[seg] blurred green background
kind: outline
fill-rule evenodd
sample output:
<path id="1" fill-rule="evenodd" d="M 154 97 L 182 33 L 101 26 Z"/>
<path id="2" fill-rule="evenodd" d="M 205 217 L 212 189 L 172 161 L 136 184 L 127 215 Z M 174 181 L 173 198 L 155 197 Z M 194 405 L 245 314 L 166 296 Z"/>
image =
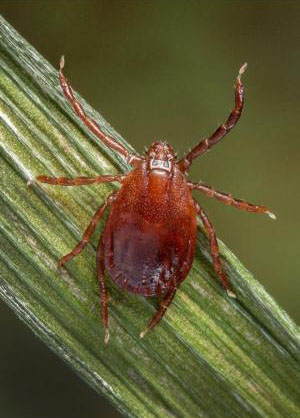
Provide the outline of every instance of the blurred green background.
<path id="1" fill-rule="evenodd" d="M 0 13 L 43 55 L 56 67 L 62 54 L 66 56 L 66 72 L 74 87 L 140 152 L 155 139 L 168 140 L 180 154 L 224 122 L 233 104 L 233 84 L 239 68 L 246 61 L 250 64 L 244 79 L 246 90 L 246 106 L 239 124 L 226 139 L 194 164 L 190 176 L 195 181 L 200 179 L 216 188 L 252 202 L 267 205 L 277 214 L 278 221 L 274 222 L 267 217 L 241 212 L 195 193 L 215 225 L 219 236 L 254 274 L 272 295 L 296 321 L 300 318 L 299 297 L 299 250 L 300 110 L 299 98 L 300 86 L 300 3 L 293 1 L 173 1 L 116 1 L 0 1 Z M 118 413 L 83 383 L 18 321 L 2 302 L 0 308 L 1 343 L 0 348 L 0 393 L 1 417 L 10 418 L 81 418 L 118 417 Z"/>

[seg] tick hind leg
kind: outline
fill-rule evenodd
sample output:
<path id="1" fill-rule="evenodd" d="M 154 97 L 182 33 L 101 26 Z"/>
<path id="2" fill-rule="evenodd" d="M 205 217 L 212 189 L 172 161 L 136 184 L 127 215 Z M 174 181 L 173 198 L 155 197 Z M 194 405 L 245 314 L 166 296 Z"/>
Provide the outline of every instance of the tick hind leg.
<path id="1" fill-rule="evenodd" d="M 155 327 L 165 314 L 173 299 L 175 295 L 177 289 L 175 285 L 167 292 L 160 304 L 160 306 L 158 310 L 151 320 L 150 321 L 145 329 L 145 330 L 140 333 L 140 337 L 143 338 L 148 331 L 154 327 Z"/>
<path id="2" fill-rule="evenodd" d="M 99 243 L 97 248 L 96 263 L 97 269 L 97 273 L 100 289 L 101 311 L 101 318 L 105 332 L 104 341 L 106 345 L 109 341 L 108 317 L 108 293 L 107 288 L 105 282 L 105 274 L 104 259 L 103 246 L 102 237 L 100 237 Z"/>
<path id="3" fill-rule="evenodd" d="M 195 202 L 197 212 L 201 218 L 202 221 L 209 237 L 211 254 L 213 261 L 214 268 L 224 287 L 230 297 L 236 298 L 236 296 L 229 284 L 228 279 L 225 273 L 222 268 L 219 252 L 219 248 L 214 228 L 212 224 L 204 211 L 196 201 Z"/>
<path id="4" fill-rule="evenodd" d="M 103 215 L 106 208 L 112 203 L 115 198 L 117 191 L 108 197 L 105 203 L 103 203 L 94 215 L 89 225 L 85 231 L 80 242 L 77 244 L 71 252 L 67 254 L 59 260 L 59 267 L 63 267 L 65 263 L 69 261 L 79 254 L 85 247 L 90 240 L 94 231 L 95 231 L 97 225 Z"/>

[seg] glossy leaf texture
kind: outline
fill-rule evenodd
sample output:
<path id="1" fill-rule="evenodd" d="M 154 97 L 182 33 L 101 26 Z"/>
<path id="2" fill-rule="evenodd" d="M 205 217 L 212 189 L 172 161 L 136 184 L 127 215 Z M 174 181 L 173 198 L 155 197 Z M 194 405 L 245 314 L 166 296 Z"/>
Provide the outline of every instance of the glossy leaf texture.
<path id="1" fill-rule="evenodd" d="M 29 189 L 26 184 L 37 175 L 69 176 L 111 174 L 128 169 L 124 161 L 109 150 L 87 131 L 73 114 L 60 89 L 57 72 L 1 17 L 0 24 L 0 271 L 0 295 L 39 337 L 99 393 L 104 393 L 125 416 L 134 417 L 290 417 L 299 417 L 299 386 L 296 382 L 299 377 L 299 331 L 290 318 L 227 248 L 221 243 L 222 258 L 231 282 L 238 296 L 237 300 L 230 299 L 221 288 L 212 268 L 207 238 L 199 224 L 196 257 L 190 274 L 177 293 L 175 300 L 161 324 L 141 341 L 139 334 L 155 310 L 156 302 L 129 294 L 119 289 L 107 277 L 110 294 L 110 344 L 105 346 L 99 316 L 99 299 L 95 268 L 95 246 L 105 220 L 100 224 L 90 245 L 60 273 L 57 268 L 57 259 L 72 249 L 79 239 L 94 212 L 116 185 L 103 185 L 65 188 L 34 184 Z M 94 117 L 104 130 L 126 144 L 122 139 L 85 101 L 81 99 L 89 115 Z"/>

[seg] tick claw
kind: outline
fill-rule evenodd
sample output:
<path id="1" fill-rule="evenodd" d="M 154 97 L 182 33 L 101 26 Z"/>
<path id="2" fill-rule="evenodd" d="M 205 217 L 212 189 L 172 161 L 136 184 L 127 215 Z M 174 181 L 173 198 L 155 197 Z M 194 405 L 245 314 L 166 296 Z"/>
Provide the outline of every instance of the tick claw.
<path id="1" fill-rule="evenodd" d="M 276 220 L 277 219 L 275 214 L 271 212 L 267 212 L 267 214 L 271 219 Z"/>
<path id="2" fill-rule="evenodd" d="M 107 344 L 108 344 L 110 336 L 109 331 L 108 329 L 105 329 L 104 343 Z"/>
<path id="3" fill-rule="evenodd" d="M 27 187 L 29 187 L 34 183 L 34 179 L 29 179 L 27 182 Z"/>
<path id="4" fill-rule="evenodd" d="M 239 72 L 239 76 L 240 76 L 246 71 L 248 64 L 246 63 L 244 63 L 240 69 Z"/>
<path id="5" fill-rule="evenodd" d="M 62 55 L 60 59 L 60 69 L 61 71 L 64 67 L 65 63 L 64 55 Z"/>
<path id="6" fill-rule="evenodd" d="M 227 293 L 229 297 L 234 298 L 236 299 L 237 297 L 235 293 L 231 290 L 227 289 Z"/>
<path id="7" fill-rule="evenodd" d="M 148 329 L 146 329 L 140 333 L 140 338 L 144 338 L 145 334 L 147 333 Z"/>
<path id="8" fill-rule="evenodd" d="M 58 262 L 58 265 L 57 266 L 59 271 L 65 270 L 65 266 L 64 265 L 61 261 L 60 259 Z"/>

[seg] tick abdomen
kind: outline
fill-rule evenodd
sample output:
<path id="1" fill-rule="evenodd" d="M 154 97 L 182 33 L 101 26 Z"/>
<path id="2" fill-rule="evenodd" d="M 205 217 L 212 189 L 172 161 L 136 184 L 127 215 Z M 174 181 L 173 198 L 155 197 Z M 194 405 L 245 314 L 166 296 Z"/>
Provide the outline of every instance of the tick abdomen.
<path id="1" fill-rule="evenodd" d="M 157 170 L 147 170 L 146 163 L 142 162 L 139 166 L 128 175 L 124 182 L 112 207 L 103 236 L 103 247 L 105 268 L 115 283 L 130 292 L 148 296 L 156 295 L 164 292 L 173 284 L 183 280 L 189 272 L 192 262 L 194 253 L 196 232 L 196 212 L 191 193 L 181 172 L 175 166 L 173 173 L 168 173 Z"/>

